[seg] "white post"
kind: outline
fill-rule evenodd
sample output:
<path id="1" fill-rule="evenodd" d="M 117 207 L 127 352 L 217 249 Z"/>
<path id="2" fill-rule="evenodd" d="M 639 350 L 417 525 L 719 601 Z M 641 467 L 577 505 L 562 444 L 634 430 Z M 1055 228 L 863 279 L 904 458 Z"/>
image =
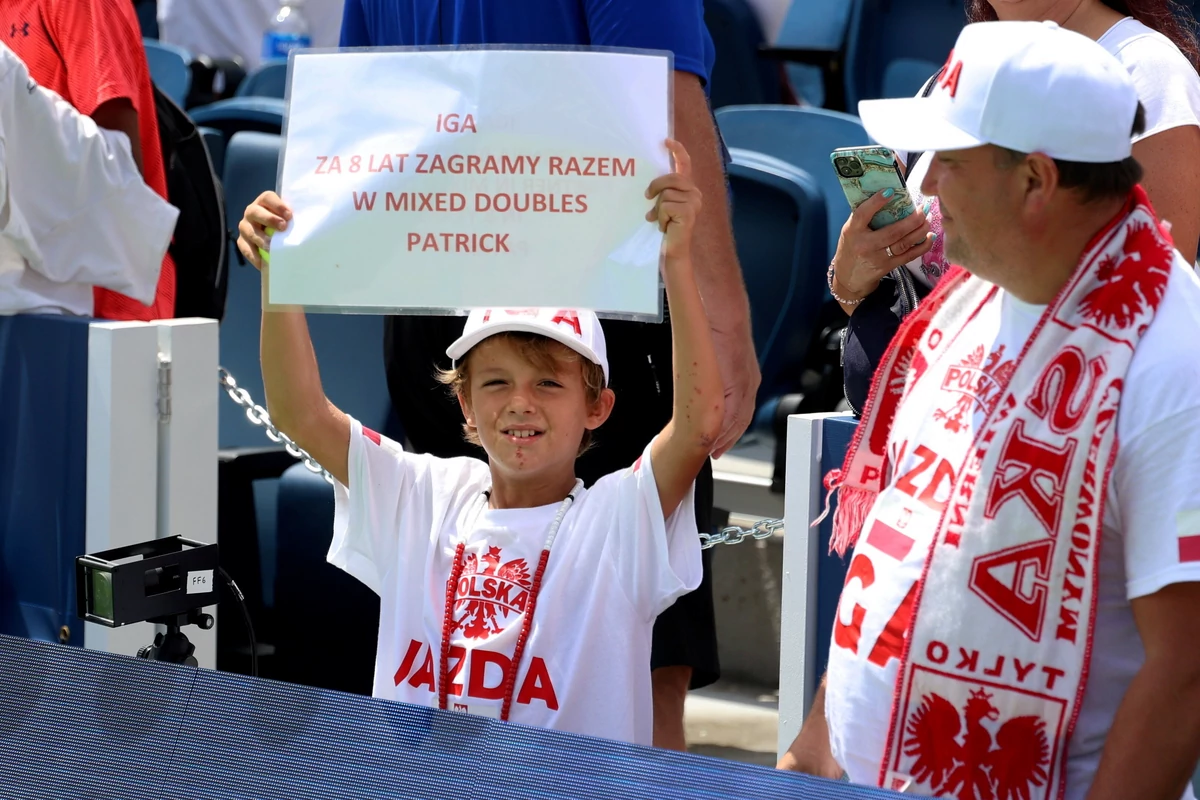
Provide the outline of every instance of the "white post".
<path id="1" fill-rule="evenodd" d="M 816 645 L 817 575 L 820 554 L 818 532 L 810 524 L 821 514 L 824 504 L 821 469 L 822 428 L 825 418 L 846 416 L 840 413 L 792 415 L 788 420 L 785 495 L 785 517 L 789 524 L 784 539 L 780 647 L 779 721 L 777 755 L 781 756 L 794 740 L 810 707 L 819 677 L 815 660 Z"/>
<path id="2" fill-rule="evenodd" d="M 217 323 L 211 320 L 187 319 L 155 322 L 98 322 L 90 324 L 88 376 L 87 553 L 95 553 L 175 535 L 207 543 L 216 541 L 217 513 Z M 86 622 L 84 644 L 90 648 L 131 656 L 154 640 L 156 626 L 142 622 L 114 629 Z M 216 631 L 190 626 L 183 632 L 197 649 L 194 654 L 201 667 L 216 668 Z M 216 607 L 204 609 L 216 617 Z"/>
<path id="3" fill-rule="evenodd" d="M 177 535 L 209 544 L 217 541 L 218 462 L 217 457 L 219 392 L 216 385 L 218 358 L 218 324 L 213 320 L 193 318 L 157 321 L 158 360 L 168 368 L 159 372 L 159 384 L 166 382 L 169 405 L 158 418 L 158 479 L 157 534 L 159 538 Z M 194 654 L 200 666 L 215 669 L 217 649 L 216 628 L 207 631 L 191 626 L 182 631 L 196 648 Z M 216 618 L 217 606 L 203 609 Z"/>
<path id="4" fill-rule="evenodd" d="M 89 327 L 87 420 L 86 552 L 94 553 L 155 539 L 157 523 L 157 329 L 142 322 L 93 322 Z M 155 627 L 145 622 L 114 629 L 92 623 L 85 623 L 84 644 L 88 648 L 134 656 L 138 649 L 153 642 Z"/>

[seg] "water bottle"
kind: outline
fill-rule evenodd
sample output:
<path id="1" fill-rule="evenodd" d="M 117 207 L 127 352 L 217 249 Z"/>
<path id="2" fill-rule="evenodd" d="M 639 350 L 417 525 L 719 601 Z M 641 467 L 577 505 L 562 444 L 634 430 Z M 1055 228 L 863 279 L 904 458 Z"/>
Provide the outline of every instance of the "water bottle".
<path id="1" fill-rule="evenodd" d="M 264 60 L 286 58 L 291 49 L 311 47 L 311 40 L 308 23 L 302 12 L 303 0 L 279 0 L 279 9 L 271 21 L 269 28 L 264 32 L 263 39 L 262 56 Z"/>

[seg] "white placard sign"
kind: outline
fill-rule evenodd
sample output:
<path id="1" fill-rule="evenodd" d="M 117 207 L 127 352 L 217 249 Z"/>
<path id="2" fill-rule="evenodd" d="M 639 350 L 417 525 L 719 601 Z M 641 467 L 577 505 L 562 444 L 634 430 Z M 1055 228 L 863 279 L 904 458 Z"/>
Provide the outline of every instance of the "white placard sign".
<path id="1" fill-rule="evenodd" d="M 295 211 L 291 227 L 273 238 L 267 304 L 367 312 L 465 309 L 486 306 L 550 306 L 591 308 L 606 314 L 648 318 L 660 315 L 659 262 L 662 235 L 644 216 L 651 206 L 644 193 L 653 178 L 671 170 L 664 141 L 670 134 L 670 54 L 581 50 L 440 49 L 293 53 L 289 81 L 289 110 L 279 192 Z"/>

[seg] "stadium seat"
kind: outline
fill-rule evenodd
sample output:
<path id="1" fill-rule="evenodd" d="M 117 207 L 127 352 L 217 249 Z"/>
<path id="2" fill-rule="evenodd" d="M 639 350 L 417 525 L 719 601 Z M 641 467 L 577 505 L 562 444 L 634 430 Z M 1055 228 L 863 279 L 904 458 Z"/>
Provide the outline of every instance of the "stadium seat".
<path id="1" fill-rule="evenodd" d="M 870 144 L 869 139 L 858 118 L 847 114 L 819 109 L 784 106 L 736 106 L 717 110 L 716 117 L 723 137 L 729 147 L 755 151 L 777 158 L 807 172 L 821 189 L 826 207 L 825 265 L 835 252 L 839 235 L 850 209 L 829 158 L 830 152 L 836 148 Z"/>
<path id="2" fill-rule="evenodd" d="M 277 505 L 277 529 L 280 545 L 276 550 L 275 612 L 277 621 L 274 678 L 294 683 L 370 695 L 379 615 L 379 598 L 361 582 L 325 561 L 333 533 L 334 504 L 333 489 L 319 476 L 297 463 L 285 472 L 279 482 Z"/>
<path id="3" fill-rule="evenodd" d="M 936 65 L 924 78 L 929 77 L 946 59 L 966 21 L 963 0 L 855 0 L 850 19 L 846 58 L 846 77 L 847 109 L 856 114 L 859 100 L 885 97 L 884 78 L 890 65 L 898 59 L 918 60 Z M 919 83 L 912 94 L 921 88 Z"/>
<path id="4" fill-rule="evenodd" d="M 235 94 L 239 97 L 266 97 L 284 99 L 286 94 L 287 64 L 286 58 L 266 62 L 251 73 L 239 84 Z"/>
<path id="5" fill-rule="evenodd" d="M 238 86 L 238 97 L 276 97 L 281 101 L 287 93 L 288 77 L 288 64 L 287 59 L 276 59 L 265 63 L 249 74 Z"/>
<path id="6" fill-rule="evenodd" d="M 263 190 L 275 189 L 281 140 L 278 135 L 245 132 L 235 134 L 226 145 L 223 175 L 226 203 L 227 226 L 231 233 L 230 272 L 225 316 L 220 329 L 220 363 L 262 404 L 263 396 L 258 349 L 261 308 L 259 272 L 242 260 L 233 240 L 245 209 Z M 268 443 L 259 429 L 254 428 L 230 405 L 222 401 L 219 418 L 219 443 L 222 448 L 263 446 Z"/>
<path id="7" fill-rule="evenodd" d="M 704 0 L 704 19 L 713 40 L 716 58 L 709 84 L 710 101 L 713 108 L 737 104 L 771 103 L 780 100 L 780 84 L 775 64 L 760 57 L 759 50 L 764 42 L 762 30 L 756 16 L 745 0 Z"/>
<path id="8" fill-rule="evenodd" d="M 395 432 L 383 363 L 383 317 L 378 315 L 335 314 L 310 314 L 309 324 L 326 392 L 334 403 L 369 426 L 380 431 Z M 233 240 L 226 316 L 220 328 L 220 361 L 259 402 L 263 402 L 259 354 L 259 332 L 262 303 L 259 272 L 241 260 Z M 256 132 L 238 132 L 227 142 L 224 175 L 228 227 L 236 239 L 236 228 L 246 208 L 264 190 L 275 189 L 282 137 Z M 223 404 L 219 430 L 221 447 L 256 447 L 268 443 L 260 428 L 251 425 L 229 405 Z"/>
<path id="9" fill-rule="evenodd" d="M 286 104 L 282 99 L 263 97 L 234 97 L 189 109 L 189 114 L 197 125 L 212 128 L 220 131 L 227 141 L 237 132 L 249 131 L 273 134 L 281 134 L 286 113 Z"/>
<path id="10" fill-rule="evenodd" d="M 190 63 L 192 59 L 191 54 L 183 48 L 151 39 L 143 39 L 144 46 L 151 78 L 161 91 L 178 104 L 181 108 L 185 106 L 191 83 Z"/>
<path id="11" fill-rule="evenodd" d="M 200 127 L 199 131 L 209 152 L 215 173 L 220 178 L 223 174 L 223 170 L 225 146 L 225 140 L 223 134 L 216 128 Z"/>
<path id="12" fill-rule="evenodd" d="M 813 54 L 827 53 L 830 61 L 840 60 L 844 51 L 851 10 L 857 0 L 793 0 L 790 6 L 774 45 L 776 49 L 808 51 Z M 844 76 L 837 70 L 827 76 L 822 68 L 811 64 L 794 62 L 784 56 L 786 63 L 786 73 L 794 92 L 815 107 L 827 107 L 826 78 L 841 82 Z"/>
<path id="13" fill-rule="evenodd" d="M 732 219 L 737 250 L 749 296 L 755 345 L 762 377 L 759 402 L 787 389 L 779 384 L 779 378 L 787 366 L 797 367 L 806 353 L 823 296 L 825 263 L 824 256 L 825 205 L 819 186 L 806 172 L 771 156 L 733 148 L 728 173 L 732 196 Z"/>
<path id="14" fill-rule="evenodd" d="M 280 460 L 281 449 L 266 438 L 263 428 L 252 424 L 228 398 L 221 397 L 219 409 L 219 445 L 222 449 L 220 535 L 223 562 L 232 574 L 236 574 L 254 608 L 269 609 L 278 606 L 274 576 L 276 540 L 275 480 L 292 462 L 289 456 Z M 402 441 L 403 436 L 391 408 L 382 359 L 383 319 L 380 315 L 309 315 L 309 324 L 327 395 L 335 404 L 371 427 Z M 232 240 L 226 314 L 220 328 L 220 362 L 258 403 L 265 405 L 259 353 L 262 296 L 259 271 L 242 262 Z M 235 132 L 226 145 L 224 169 L 227 224 L 234 237 L 245 208 L 264 190 L 275 189 L 282 141 L 279 135 L 250 131 Z M 277 608 L 269 619 L 284 622 Z"/>
<path id="15" fill-rule="evenodd" d="M 912 97 L 918 94 L 931 77 L 939 71 L 941 65 L 930 61 L 908 58 L 897 58 L 887 65 L 882 79 L 881 97 L 888 98 Z"/>

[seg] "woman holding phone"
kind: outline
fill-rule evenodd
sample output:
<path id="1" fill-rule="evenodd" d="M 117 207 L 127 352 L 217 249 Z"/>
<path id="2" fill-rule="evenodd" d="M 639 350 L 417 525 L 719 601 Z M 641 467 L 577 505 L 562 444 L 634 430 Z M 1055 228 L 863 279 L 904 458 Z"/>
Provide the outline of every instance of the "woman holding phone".
<path id="1" fill-rule="evenodd" d="M 1176 247 L 1189 262 L 1195 262 L 1200 238 L 1200 57 L 1192 13 L 1173 0 L 965 0 L 969 20 L 1051 21 L 1098 41 L 1130 71 L 1146 113 L 1146 132 L 1135 140 L 1133 154 L 1146 172 L 1142 183 L 1160 218 L 1170 221 Z M 875 195 L 857 208 L 843 228 L 828 280 L 834 297 L 851 317 L 843 341 L 846 398 L 856 414 L 861 412 L 877 364 L 901 320 L 947 269 L 940 241 L 941 220 L 937 200 L 921 198 L 918 191 L 933 154 L 896 153 L 917 209 L 911 216 L 874 231 L 867 224 L 888 200 Z M 926 93 L 937 79 L 936 75 L 922 90 Z"/>

